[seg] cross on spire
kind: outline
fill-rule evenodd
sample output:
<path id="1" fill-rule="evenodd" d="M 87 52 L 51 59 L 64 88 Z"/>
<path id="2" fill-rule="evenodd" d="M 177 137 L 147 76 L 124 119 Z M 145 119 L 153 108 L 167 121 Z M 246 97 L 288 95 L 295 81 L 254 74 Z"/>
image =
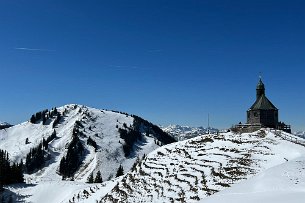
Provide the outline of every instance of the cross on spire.
<path id="1" fill-rule="evenodd" d="M 262 72 L 259 72 L 259 79 L 262 79 Z"/>

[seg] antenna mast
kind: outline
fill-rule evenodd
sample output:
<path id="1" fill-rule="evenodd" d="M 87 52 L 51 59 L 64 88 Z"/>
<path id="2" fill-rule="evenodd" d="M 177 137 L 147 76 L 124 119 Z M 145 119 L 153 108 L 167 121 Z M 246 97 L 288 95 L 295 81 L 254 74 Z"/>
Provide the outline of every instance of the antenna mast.
<path id="1" fill-rule="evenodd" d="M 208 115 L 208 134 L 210 134 L 210 123 L 209 112 Z"/>

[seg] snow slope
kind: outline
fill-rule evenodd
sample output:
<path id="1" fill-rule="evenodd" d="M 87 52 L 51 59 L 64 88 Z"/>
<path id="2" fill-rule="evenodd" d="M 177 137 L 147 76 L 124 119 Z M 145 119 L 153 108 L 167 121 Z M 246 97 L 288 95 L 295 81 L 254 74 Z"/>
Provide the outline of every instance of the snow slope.
<path id="1" fill-rule="evenodd" d="M 292 160 L 271 168 L 261 173 L 257 176 L 243 182 L 239 184 L 235 185 L 230 188 L 220 192 L 203 200 L 202 203 L 228 203 L 226 202 L 243 203 L 245 202 L 250 203 L 264 202 L 273 203 L 303 203 L 305 196 L 305 156 Z"/>
<path id="2" fill-rule="evenodd" d="M 15 201 L 19 202 L 48 203 L 53 203 L 76 202 L 82 202 L 86 200 L 86 202 L 94 202 L 102 197 L 114 187 L 120 179 L 115 179 L 98 184 L 90 184 L 74 181 L 42 181 L 37 184 L 17 184 L 8 186 L 7 188 Z M 98 189 L 100 193 L 95 193 Z"/>
<path id="3" fill-rule="evenodd" d="M 175 125 L 170 125 L 166 127 L 162 127 L 162 130 L 166 132 L 175 138 L 175 139 L 180 141 L 196 137 L 202 135 L 210 133 L 217 133 L 218 131 L 217 129 L 213 128 L 194 127 L 185 126 Z"/>
<path id="4" fill-rule="evenodd" d="M 31 148 L 38 146 L 41 142 L 52 134 L 55 129 L 56 133 L 56 138 L 50 142 L 47 150 L 48 158 L 44 167 L 32 174 L 25 174 L 26 183 L 31 185 L 11 187 L 11 191 L 20 194 L 20 199 L 23 196 L 29 196 L 25 201 L 35 202 L 39 202 L 50 189 L 53 193 L 61 196 L 61 201 L 68 198 L 73 197 L 74 193 L 84 188 L 89 188 L 92 186 L 85 183 L 90 173 L 96 174 L 98 170 L 100 170 L 104 181 L 113 179 L 120 164 L 123 166 L 125 172 L 128 172 L 134 163 L 138 156 L 142 156 L 158 148 L 162 141 L 160 141 L 160 135 L 151 129 L 147 132 L 150 127 L 145 122 L 140 125 L 142 137 L 141 141 L 137 141 L 133 147 L 133 151 L 129 157 L 125 157 L 123 146 L 124 140 L 120 138 L 119 128 L 126 129 L 133 126 L 135 121 L 135 117 L 124 113 L 96 109 L 80 105 L 72 104 L 57 108 L 60 113 L 64 115 L 57 126 L 54 129 L 52 125 L 56 118 L 48 119 L 44 126 L 40 120 L 34 124 L 28 121 L 4 130 L 0 130 L 0 148 L 9 152 L 11 161 L 18 162 L 25 159 Z M 60 161 L 67 153 L 67 147 L 72 139 L 72 132 L 77 124 L 82 134 L 80 139 L 85 151 L 82 163 L 73 178 L 76 181 L 62 181 L 62 177 L 58 172 Z M 91 137 L 97 144 L 97 149 L 87 144 L 88 137 Z M 43 202 L 60 202 L 59 199 L 51 198 Z M 61 194 L 60 191 L 66 191 L 66 196 Z M 28 137 L 28 144 L 25 143 Z"/>
<path id="5" fill-rule="evenodd" d="M 261 174 L 268 169 L 285 163 L 289 160 L 294 160 L 305 156 L 305 147 L 283 139 L 272 132 L 262 131 L 252 133 L 237 134 L 229 133 L 224 133 L 216 135 L 206 135 L 172 144 L 159 148 L 148 155 L 135 169 L 124 176 L 124 178 L 99 202 L 115 202 L 119 201 L 126 202 L 196 202 L 216 193 L 229 187 L 252 177 L 257 174 Z M 227 201 L 223 198 L 223 202 L 235 202 L 233 201 Z"/>

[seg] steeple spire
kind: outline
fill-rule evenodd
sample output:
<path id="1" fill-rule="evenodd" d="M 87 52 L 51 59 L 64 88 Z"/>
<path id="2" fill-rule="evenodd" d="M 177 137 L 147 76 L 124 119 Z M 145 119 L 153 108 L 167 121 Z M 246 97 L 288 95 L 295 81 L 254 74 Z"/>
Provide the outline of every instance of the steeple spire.
<path id="1" fill-rule="evenodd" d="M 256 88 L 256 97 L 257 99 L 261 97 L 263 95 L 265 95 L 265 88 L 261 78 L 261 76 L 258 78 L 260 78 Z"/>

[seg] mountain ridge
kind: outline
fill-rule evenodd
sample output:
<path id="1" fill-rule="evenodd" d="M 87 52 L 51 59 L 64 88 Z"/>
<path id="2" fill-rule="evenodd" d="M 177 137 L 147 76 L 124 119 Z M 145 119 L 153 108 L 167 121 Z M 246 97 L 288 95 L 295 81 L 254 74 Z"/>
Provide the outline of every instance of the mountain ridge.
<path id="1" fill-rule="evenodd" d="M 210 127 L 206 128 L 202 127 L 194 127 L 178 125 L 173 125 L 173 124 L 165 127 L 161 126 L 162 130 L 166 132 L 172 136 L 177 140 L 180 141 L 188 139 L 202 135 L 210 133 L 215 133 L 219 132 L 219 130 L 215 128 Z"/>
<path id="2" fill-rule="evenodd" d="M 4 122 L 0 121 L 0 130 L 3 129 L 8 128 L 13 126 L 13 125 L 7 122 Z"/>
<path id="3" fill-rule="evenodd" d="M 33 174 L 26 174 L 25 178 L 29 182 L 36 182 L 47 177 L 56 180 L 62 179 L 58 172 L 59 168 L 59 163 L 67 153 L 67 148 L 73 137 L 72 135 L 76 132 L 85 150 L 81 165 L 78 168 L 72 178 L 78 181 L 85 182 L 90 173 L 95 173 L 100 169 L 104 180 L 110 179 L 115 176 L 115 172 L 121 163 L 127 172 L 137 157 L 148 153 L 161 145 L 171 141 L 171 138 L 163 137 L 156 132 L 156 127 L 152 124 L 139 117 L 116 111 L 102 110 L 75 104 L 70 104 L 47 111 L 42 115 L 48 118 L 35 121 L 35 120 L 23 122 L 5 130 L 0 130 L 0 148 L 5 149 L 9 152 L 12 161 L 18 162 L 22 159 L 25 160 L 27 155 L 33 148 L 38 146 L 43 140 L 47 140 L 50 135 L 55 131 L 56 133 L 56 138 L 50 141 L 48 149 L 46 151 L 47 159 L 45 162 L 45 166 L 39 169 Z M 128 134 L 133 128 L 138 128 L 133 130 L 139 133 L 139 139 L 134 140 L 127 144 L 128 139 L 120 134 L 120 129 Z M 55 110 L 59 112 L 61 118 L 56 125 L 53 125 L 56 119 L 56 116 L 51 117 L 51 112 Z M 89 137 L 97 143 L 97 148 L 88 145 L 87 141 Z M 126 157 L 126 151 L 131 151 L 131 155 Z M 150 132 L 145 132 L 148 128 Z"/>
<path id="4" fill-rule="evenodd" d="M 305 131 L 297 131 L 299 132 L 295 132 L 294 135 L 299 136 L 297 137 L 305 138 Z"/>

